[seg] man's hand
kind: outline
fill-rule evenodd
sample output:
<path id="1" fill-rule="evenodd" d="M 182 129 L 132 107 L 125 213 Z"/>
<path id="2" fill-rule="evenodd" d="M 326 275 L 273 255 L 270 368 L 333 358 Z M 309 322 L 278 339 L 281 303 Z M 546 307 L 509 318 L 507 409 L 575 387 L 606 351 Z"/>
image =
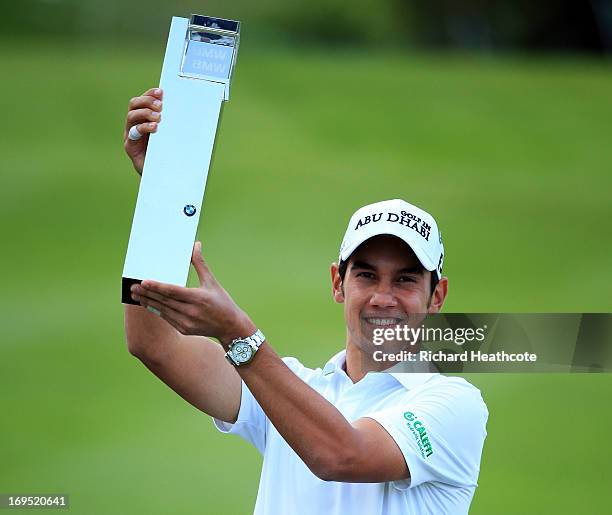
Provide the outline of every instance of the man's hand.
<path id="1" fill-rule="evenodd" d="M 158 88 L 151 88 L 139 96 L 132 98 L 129 103 L 124 133 L 124 147 L 127 154 L 131 160 L 137 172 L 142 175 L 145 157 L 149 138 L 149 134 L 156 132 L 161 119 L 162 101 L 163 91 Z M 135 125 L 142 136 L 139 140 L 132 140 L 128 138 L 128 132 Z"/>
<path id="2" fill-rule="evenodd" d="M 222 344 L 226 345 L 236 338 L 249 336 L 256 331 L 256 327 L 246 314 L 236 304 L 211 273 L 202 256 L 201 249 L 201 242 L 197 241 L 194 246 L 191 261 L 197 273 L 201 285 L 197 288 L 189 288 L 146 280 L 139 285 L 132 286 L 132 298 L 145 307 L 151 307 L 160 312 L 160 316 L 184 335 L 197 335 L 217 338 Z"/>

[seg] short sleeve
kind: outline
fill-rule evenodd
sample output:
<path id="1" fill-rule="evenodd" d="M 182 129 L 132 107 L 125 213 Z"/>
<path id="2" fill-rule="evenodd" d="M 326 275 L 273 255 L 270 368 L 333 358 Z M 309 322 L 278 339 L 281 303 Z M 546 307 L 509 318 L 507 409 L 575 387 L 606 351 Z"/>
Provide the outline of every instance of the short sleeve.
<path id="1" fill-rule="evenodd" d="M 241 401 L 237 419 L 235 423 L 231 423 L 225 422 L 213 417 L 213 421 L 218 430 L 224 433 L 238 435 L 255 446 L 263 456 L 266 442 L 266 430 L 267 418 L 263 410 L 250 391 L 242 380 Z"/>
<path id="2" fill-rule="evenodd" d="M 444 378 L 425 387 L 416 395 L 406 397 L 407 403 L 365 415 L 381 424 L 395 441 L 401 450 L 409 469 L 411 479 L 392 483 L 397 489 L 413 488 L 426 482 L 438 482 L 459 487 L 476 487 L 485 437 L 488 412 L 478 389 L 461 378 Z"/>

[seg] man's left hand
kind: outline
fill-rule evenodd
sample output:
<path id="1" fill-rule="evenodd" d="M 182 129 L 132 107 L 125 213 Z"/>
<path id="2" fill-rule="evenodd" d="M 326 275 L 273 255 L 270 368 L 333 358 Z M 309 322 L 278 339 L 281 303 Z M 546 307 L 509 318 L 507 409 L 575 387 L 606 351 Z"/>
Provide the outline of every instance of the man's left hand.
<path id="1" fill-rule="evenodd" d="M 203 259 L 200 241 L 194 243 L 191 262 L 198 275 L 200 286 L 196 288 L 188 288 L 149 280 L 145 280 L 139 285 L 132 286 L 132 298 L 145 307 L 157 310 L 161 317 L 183 334 L 188 335 L 199 335 L 217 338 L 223 345 L 228 345 L 234 338 L 250 336 L 257 328 L 250 319 L 236 304 L 214 277 Z"/>

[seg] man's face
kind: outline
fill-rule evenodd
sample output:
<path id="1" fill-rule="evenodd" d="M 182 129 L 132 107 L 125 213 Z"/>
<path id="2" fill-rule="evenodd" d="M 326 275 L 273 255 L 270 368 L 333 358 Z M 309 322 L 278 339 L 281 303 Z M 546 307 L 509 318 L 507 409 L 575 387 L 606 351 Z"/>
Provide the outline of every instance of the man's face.
<path id="1" fill-rule="evenodd" d="M 356 345 L 363 351 L 372 353 L 374 335 L 386 329 L 393 329 L 399 326 L 419 327 L 423 321 L 426 313 L 436 313 L 441 309 L 446 293 L 447 281 L 444 277 L 438 284 L 435 291 L 431 295 L 431 272 L 424 269 L 410 247 L 397 237 L 383 235 L 369 239 L 350 256 L 344 280 L 339 277 L 336 264 L 332 265 L 333 294 L 336 301 L 344 304 L 344 311 L 347 328 L 348 343 Z M 387 351 L 400 350 L 395 343 L 395 349 L 389 347 Z"/>

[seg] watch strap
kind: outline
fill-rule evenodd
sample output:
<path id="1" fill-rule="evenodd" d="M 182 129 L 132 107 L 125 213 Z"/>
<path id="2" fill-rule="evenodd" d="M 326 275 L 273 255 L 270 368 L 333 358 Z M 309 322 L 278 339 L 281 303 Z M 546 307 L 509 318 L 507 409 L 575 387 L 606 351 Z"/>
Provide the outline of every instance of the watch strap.
<path id="1" fill-rule="evenodd" d="M 244 338 L 251 346 L 255 352 L 256 352 L 263 343 L 265 341 L 265 337 L 261 330 L 257 329 L 255 333 L 252 335 L 246 338 Z"/>

